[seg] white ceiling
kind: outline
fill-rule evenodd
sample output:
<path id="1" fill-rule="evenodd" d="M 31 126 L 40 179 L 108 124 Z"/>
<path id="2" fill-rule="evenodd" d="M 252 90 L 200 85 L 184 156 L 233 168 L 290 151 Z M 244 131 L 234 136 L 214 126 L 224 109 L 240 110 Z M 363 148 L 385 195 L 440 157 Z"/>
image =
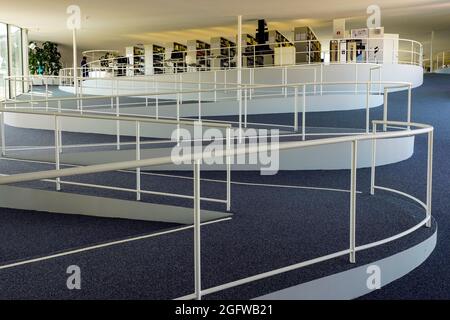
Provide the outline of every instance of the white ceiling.
<path id="1" fill-rule="evenodd" d="M 82 29 L 79 33 L 78 40 L 80 49 L 121 49 L 125 46 L 140 43 L 176 41 L 182 42 L 191 39 L 207 40 L 213 36 L 221 35 L 230 36 L 236 33 L 236 15 L 243 15 L 244 23 L 244 31 L 254 33 L 256 26 L 255 19 L 264 18 L 269 22 L 269 29 L 290 30 L 295 26 L 308 25 L 314 28 L 319 37 L 330 37 L 332 29 L 332 18 L 348 18 L 348 29 L 355 27 L 363 27 L 365 23 L 367 6 L 376 2 L 372 0 L 306 1 L 302 0 L 163 0 L 77 0 L 41 0 L 37 1 L 13 0 L 0 0 L 0 21 L 18 25 L 30 29 L 30 39 L 39 41 L 48 40 L 63 44 L 70 45 L 72 40 L 70 31 L 66 29 L 66 9 L 68 5 L 75 4 L 80 5 L 82 12 Z M 381 7 L 382 23 L 387 33 L 399 33 L 402 38 L 410 38 L 423 42 L 427 48 L 431 30 L 436 30 L 436 50 L 450 49 L 450 0 L 377 0 L 376 3 Z"/>

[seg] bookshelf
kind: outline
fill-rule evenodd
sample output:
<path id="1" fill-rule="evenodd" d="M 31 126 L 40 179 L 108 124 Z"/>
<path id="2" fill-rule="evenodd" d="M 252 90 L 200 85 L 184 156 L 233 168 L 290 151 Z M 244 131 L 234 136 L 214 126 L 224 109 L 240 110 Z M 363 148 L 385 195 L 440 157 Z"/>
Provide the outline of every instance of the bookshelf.
<path id="1" fill-rule="evenodd" d="M 146 74 L 145 73 L 145 53 L 144 46 L 140 45 L 136 45 L 134 46 L 126 47 L 126 56 L 128 59 L 128 61 L 127 76 L 142 75 Z"/>
<path id="2" fill-rule="evenodd" d="M 255 67 L 255 62 L 256 58 L 255 47 L 257 45 L 257 41 L 255 37 L 249 34 L 243 34 L 242 37 L 243 54 L 243 58 L 242 63 L 244 67 Z"/>
<path id="3" fill-rule="evenodd" d="M 165 47 L 155 44 L 148 44 L 144 46 L 145 56 L 145 74 L 148 75 L 160 74 L 164 73 L 164 65 L 165 51 Z"/>
<path id="4" fill-rule="evenodd" d="M 321 62 L 321 44 L 320 42 L 311 28 L 307 26 L 302 27 L 296 27 L 294 30 L 294 36 L 296 52 L 296 63 L 308 63 Z M 310 40 L 309 42 L 305 40 Z"/>
<path id="5" fill-rule="evenodd" d="M 236 44 L 233 42 L 223 37 L 216 37 L 211 39 L 211 67 L 215 69 L 227 69 L 231 68 L 236 67 Z"/>
<path id="6" fill-rule="evenodd" d="M 181 73 L 186 71 L 186 64 L 187 46 L 179 43 L 177 42 L 172 42 L 174 43 L 169 43 L 166 47 L 166 62 L 170 62 L 173 67 L 173 71 L 176 73 Z"/>
<path id="7" fill-rule="evenodd" d="M 195 67 L 202 71 L 206 71 L 210 69 L 210 44 L 199 40 L 189 40 L 187 43 L 187 48 L 188 52 L 187 54 L 188 60 L 195 63 Z"/>
<path id="8" fill-rule="evenodd" d="M 265 64 L 272 65 L 282 65 L 295 64 L 295 49 L 291 41 L 280 32 L 276 30 L 273 30 L 268 32 L 270 47 L 272 51 L 273 49 L 273 54 L 268 61 L 268 56 L 266 59 Z"/>

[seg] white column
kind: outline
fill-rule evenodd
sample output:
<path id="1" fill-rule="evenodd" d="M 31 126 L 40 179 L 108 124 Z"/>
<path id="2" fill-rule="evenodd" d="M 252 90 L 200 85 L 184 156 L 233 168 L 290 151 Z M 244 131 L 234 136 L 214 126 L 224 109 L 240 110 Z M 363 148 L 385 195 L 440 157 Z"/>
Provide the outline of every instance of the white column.
<path id="1" fill-rule="evenodd" d="M 75 95 L 78 96 L 78 89 L 77 72 L 77 68 L 78 64 L 77 59 L 78 61 L 77 54 L 77 47 L 76 34 L 76 30 L 74 27 L 73 32 L 73 69 L 74 85 Z"/>
<path id="2" fill-rule="evenodd" d="M 237 59 L 238 77 L 238 85 L 240 86 L 242 83 L 242 17 L 240 14 L 238 17 L 238 27 L 237 46 Z"/>
<path id="3" fill-rule="evenodd" d="M 434 35 L 434 31 L 432 31 L 431 34 L 430 51 L 430 72 L 433 72 L 433 47 Z"/>
<path id="4" fill-rule="evenodd" d="M 237 42 L 237 82 L 239 90 L 238 90 L 239 112 L 239 142 L 241 142 L 242 134 L 242 88 L 241 90 L 242 82 L 242 17 L 240 14 L 238 17 L 238 28 L 237 33 L 238 31 Z"/>
<path id="5" fill-rule="evenodd" d="M 29 49 L 28 30 L 26 29 L 22 29 L 22 33 L 23 57 L 23 76 L 27 78 L 28 80 L 29 76 L 29 55 L 28 57 Z M 25 80 L 23 83 L 23 92 L 26 93 L 30 91 L 30 83 Z"/>

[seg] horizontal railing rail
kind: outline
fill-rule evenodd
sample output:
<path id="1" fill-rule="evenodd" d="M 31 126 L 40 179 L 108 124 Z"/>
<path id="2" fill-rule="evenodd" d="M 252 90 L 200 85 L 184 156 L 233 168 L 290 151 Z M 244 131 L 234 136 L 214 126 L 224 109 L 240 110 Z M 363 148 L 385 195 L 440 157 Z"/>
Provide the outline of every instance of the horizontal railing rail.
<path id="1" fill-rule="evenodd" d="M 310 64 L 322 59 L 326 61 L 333 61 L 332 55 L 338 60 L 342 49 L 327 49 L 317 48 L 319 44 L 328 44 L 333 41 L 341 42 L 358 42 L 365 45 L 361 55 L 358 59 L 362 62 L 372 62 L 379 63 L 387 60 L 391 63 L 402 63 L 422 65 L 423 47 L 421 43 L 409 39 L 369 37 L 363 38 L 323 39 L 279 42 L 253 45 L 242 45 L 243 57 L 251 62 L 246 63 L 254 67 L 277 65 L 275 60 L 271 63 L 257 61 L 269 56 L 273 57 L 275 48 L 294 48 L 291 54 L 280 54 L 278 65 L 289 65 L 302 63 Z M 114 71 L 120 69 L 130 75 L 142 74 L 151 69 L 153 73 L 171 73 L 184 72 L 194 67 L 188 65 L 184 59 L 170 59 L 171 50 L 166 53 L 155 53 L 154 56 L 158 57 L 163 63 L 155 67 L 144 69 L 140 67 L 134 68 L 134 58 L 145 58 L 145 54 L 128 57 L 128 64 L 119 63 L 119 57 L 88 62 L 84 72 L 89 69 Z M 194 68 L 202 71 L 217 68 L 231 69 L 236 67 L 237 45 L 228 47 L 214 47 L 206 49 L 188 50 L 178 53 L 187 56 L 191 55 L 196 57 Z M 384 53 L 384 42 L 389 43 L 389 52 Z M 370 43 L 378 43 L 377 48 L 371 48 Z M 302 57 L 304 61 L 298 61 L 297 57 Z M 346 48 L 346 55 L 351 51 Z M 220 67 L 215 66 L 220 60 Z M 202 56 L 197 58 L 197 52 Z"/>
<path id="2" fill-rule="evenodd" d="M 197 117 L 199 122 L 204 120 L 205 101 L 210 101 L 205 97 L 209 95 L 213 101 L 219 101 L 218 94 L 228 94 L 224 99 L 235 100 L 238 105 L 237 115 L 238 119 L 236 125 L 241 129 L 246 128 L 250 125 L 271 125 L 262 123 L 248 123 L 248 102 L 253 99 L 277 96 L 293 98 L 292 112 L 294 116 L 292 128 L 297 133 L 301 127 L 303 140 L 306 140 L 307 133 L 306 128 L 306 118 L 308 111 L 306 96 L 322 95 L 328 92 L 323 89 L 332 86 L 352 86 L 356 88 L 348 91 L 365 95 L 365 111 L 366 115 L 365 124 L 366 133 L 370 132 L 370 99 L 374 94 L 379 95 L 381 87 L 384 87 L 384 95 L 383 120 L 387 121 L 388 103 L 388 93 L 395 89 L 403 89 L 408 91 L 406 122 L 410 122 L 412 105 L 411 101 L 412 93 L 412 84 L 408 82 L 388 81 L 339 81 L 335 82 L 314 82 L 265 85 L 244 85 L 232 87 L 215 87 L 211 89 L 201 88 L 197 89 L 167 90 L 163 92 L 137 92 L 124 94 L 116 93 L 112 95 L 80 96 L 63 97 L 40 99 L 34 99 L 30 96 L 30 100 L 13 100 L 4 102 L 5 109 L 17 109 L 23 106 L 28 109 L 29 104 L 33 110 L 36 104 L 42 103 L 45 110 L 56 110 L 60 112 L 63 108 L 62 103 L 67 102 L 75 102 L 77 106 L 69 111 L 84 114 L 113 113 L 117 116 L 124 114 L 120 108 L 127 104 L 120 101 L 121 98 L 134 97 L 140 97 L 146 100 L 140 103 L 142 106 L 149 107 L 149 97 L 154 99 L 155 115 L 146 115 L 146 117 L 153 117 L 157 119 L 173 119 L 182 120 L 181 111 L 184 96 L 194 96 L 197 104 Z M 177 104 L 174 116 L 160 116 L 160 100 L 163 98 L 169 99 L 169 103 Z M 112 112 L 93 110 L 85 106 L 88 101 L 105 100 L 111 100 L 108 104 L 90 106 L 91 108 L 98 107 L 110 107 Z M 268 89 L 280 91 L 274 92 L 259 91 Z M 299 118 L 299 113 L 301 113 L 302 122 L 300 127 Z M 220 121 L 209 120 L 209 123 L 224 122 Z M 57 103 L 56 107 L 49 106 L 53 102 Z M 379 89 L 373 89 L 374 84 Z M 362 85 L 363 91 L 358 90 Z M 308 86 L 312 91 L 307 91 Z"/>
<path id="3" fill-rule="evenodd" d="M 5 114 L 9 113 L 49 117 L 54 118 L 54 130 L 55 144 L 53 148 L 55 153 L 55 165 L 58 170 L 61 166 L 61 162 L 60 158 L 64 148 L 62 138 L 63 127 L 61 121 L 63 119 L 71 118 L 87 120 L 91 120 L 114 121 L 116 125 L 116 144 L 117 150 L 120 150 L 121 144 L 121 122 L 131 123 L 135 125 L 135 135 L 136 139 L 134 143 L 136 152 L 136 159 L 140 160 L 142 151 L 141 130 L 141 124 L 177 125 L 177 130 L 180 130 L 180 126 L 195 126 L 198 124 L 193 120 L 187 120 L 153 119 L 140 117 L 97 115 L 79 115 L 71 113 L 64 113 L 60 112 L 56 113 L 20 110 L 7 110 L 3 108 L 0 111 L 1 153 L 3 157 L 7 156 L 6 134 L 4 120 Z M 59 178 L 55 180 L 57 192 L 61 190 L 61 185 L 72 185 L 111 190 L 135 193 L 139 202 L 142 194 L 146 194 L 187 199 L 193 199 L 194 196 L 171 193 L 143 190 L 141 187 L 141 168 L 136 169 L 136 189 L 116 187 L 103 185 L 67 181 L 63 181 Z M 227 190 L 227 195 L 226 199 L 202 198 L 202 201 L 222 203 L 226 204 L 229 212 L 231 203 L 231 194 Z M 230 125 L 223 123 L 213 123 L 209 126 L 206 120 L 201 126 L 219 128 L 224 129 L 228 139 L 230 139 Z M 231 166 L 226 164 L 227 178 L 227 186 L 231 184 Z M 42 150 L 47 149 L 38 147 L 34 150 Z"/>
<path id="4" fill-rule="evenodd" d="M 350 207 L 349 214 L 350 222 L 348 235 L 350 248 L 278 269 L 230 282 L 206 289 L 202 289 L 201 248 L 201 209 L 200 174 L 202 160 L 212 157 L 210 153 L 199 152 L 192 154 L 180 156 L 179 160 L 192 163 L 194 170 L 194 213 L 194 274 L 195 279 L 194 292 L 178 299 L 201 299 L 203 296 L 263 279 L 349 254 L 350 263 L 356 263 L 356 252 L 379 246 L 406 236 L 424 226 L 431 227 L 432 211 L 431 212 L 432 195 L 433 143 L 433 127 L 424 124 L 394 121 L 373 121 L 373 132 L 368 134 L 303 141 L 283 142 L 279 144 L 269 144 L 264 146 L 264 150 L 273 151 L 291 150 L 293 149 L 336 144 L 351 144 Z M 356 207 L 358 155 L 359 155 L 358 146 L 362 141 L 372 141 L 371 155 L 372 159 L 371 180 L 371 194 L 374 194 L 376 189 L 391 192 L 404 196 L 416 202 L 425 209 L 425 218 L 414 226 L 393 236 L 370 243 L 357 246 L 356 235 Z M 426 200 L 422 201 L 415 197 L 400 191 L 376 185 L 375 181 L 376 175 L 376 163 L 377 141 L 383 139 L 389 139 L 407 137 L 412 137 L 426 133 L 428 137 L 426 196 Z M 0 176 L 0 185 L 48 179 L 60 179 L 65 177 L 139 168 L 171 164 L 174 160 L 170 157 L 159 157 L 161 158 L 139 159 L 130 161 L 93 165 L 63 169 L 16 174 L 9 176 Z M 240 155 L 259 153 L 262 146 L 252 146 L 243 148 L 218 150 L 214 157 L 224 157 L 228 159 Z M 405 130 L 395 131 L 377 132 L 377 125 L 403 127 Z"/>

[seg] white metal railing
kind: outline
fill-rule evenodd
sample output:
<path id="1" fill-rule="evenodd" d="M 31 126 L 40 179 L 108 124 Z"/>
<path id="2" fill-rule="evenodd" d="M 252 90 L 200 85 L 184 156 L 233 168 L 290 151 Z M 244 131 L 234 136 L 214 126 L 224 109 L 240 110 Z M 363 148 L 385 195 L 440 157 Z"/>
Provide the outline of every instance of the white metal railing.
<path id="1" fill-rule="evenodd" d="M 450 66 L 450 51 L 443 51 L 435 55 L 435 59 L 433 59 L 433 63 L 434 67 L 433 66 L 433 71 L 436 71 L 440 69 L 449 68 Z"/>
<path id="2" fill-rule="evenodd" d="M 253 68 L 301 64 L 311 64 L 323 61 L 327 61 L 344 63 L 348 62 L 369 63 L 396 63 L 422 66 L 423 60 L 423 49 L 422 44 L 414 40 L 394 38 L 344 38 L 338 39 L 307 40 L 250 45 L 243 45 L 242 49 L 245 67 Z M 87 70 L 98 73 L 103 72 L 112 76 L 123 75 L 132 76 L 136 75 L 166 73 L 170 74 L 197 70 L 201 71 L 231 69 L 236 68 L 237 56 L 237 46 L 232 47 L 225 47 L 182 51 L 183 56 L 193 55 L 197 58 L 197 53 L 201 58 L 197 62 L 189 66 L 184 58 L 174 60 L 169 56 L 172 52 L 153 54 L 164 64 L 149 68 L 144 72 L 141 67 L 134 67 L 134 63 L 121 64 L 118 57 L 89 62 L 84 69 L 80 68 L 80 75 Z M 344 42 L 356 42 L 364 44 L 364 48 L 360 50 L 358 57 L 353 56 L 353 52 L 346 47 L 345 52 L 340 49 L 314 49 L 321 44 L 325 48 L 331 41 Z M 145 55 L 128 58 L 134 61 L 134 58 L 146 58 Z M 66 72 L 70 72 L 70 69 L 63 69 L 63 76 Z M 345 55 L 345 62 L 340 58 L 341 54 Z M 276 49 L 281 51 L 276 54 Z"/>
<path id="3" fill-rule="evenodd" d="M 194 181 L 194 213 L 194 221 L 193 225 L 194 233 L 194 292 L 178 299 L 202 299 L 203 296 L 207 295 L 298 269 L 345 255 L 349 256 L 350 263 L 355 263 L 357 252 L 376 247 L 401 238 L 414 232 L 423 226 L 431 227 L 432 211 L 432 180 L 433 158 L 433 127 L 427 125 L 407 122 L 381 121 L 373 121 L 373 133 L 366 134 L 306 141 L 283 142 L 278 145 L 266 145 L 264 150 L 273 151 L 289 150 L 323 145 L 344 144 L 351 144 L 351 181 L 349 218 L 350 222 L 348 235 L 349 245 L 346 249 L 313 259 L 230 282 L 206 289 L 202 288 L 201 249 L 201 217 L 200 166 L 202 160 L 211 157 L 211 155 L 199 153 L 179 157 L 183 161 L 193 161 Z M 371 155 L 372 159 L 371 182 L 371 194 L 375 194 L 375 190 L 382 190 L 398 194 L 416 202 L 425 210 L 425 217 L 416 225 L 393 236 L 370 243 L 357 246 L 356 235 L 356 184 L 357 180 L 358 146 L 363 141 L 372 141 Z M 380 186 L 376 184 L 376 142 L 381 139 L 396 138 L 416 136 L 423 134 L 428 135 L 427 167 L 426 200 L 422 201 L 415 197 L 404 192 L 390 188 Z M 64 177 L 138 168 L 162 165 L 172 163 L 172 158 L 164 157 L 88 166 L 18 174 L 0 177 L 0 185 L 48 179 L 60 179 Z M 259 146 L 250 148 L 228 149 L 218 152 L 213 156 L 229 158 L 240 155 L 260 152 Z M 377 125 L 385 127 L 405 127 L 400 131 L 377 132 Z M 25 261 L 20 264 L 28 263 Z"/>
<path id="4" fill-rule="evenodd" d="M 13 100 L 4 102 L 5 109 L 31 109 L 60 112 L 65 111 L 76 112 L 80 114 L 113 114 L 117 117 L 123 115 L 144 117 L 141 115 L 125 113 L 121 107 L 129 105 L 120 100 L 129 97 L 139 97 L 143 101 L 136 103 L 144 107 L 150 107 L 149 98 L 153 99 L 154 114 L 145 116 L 157 119 L 167 119 L 179 121 L 185 118 L 180 115 L 184 99 L 188 96 L 197 103 L 197 120 L 201 122 L 204 117 L 203 113 L 205 109 L 204 101 L 209 101 L 208 98 L 218 102 L 219 93 L 223 95 L 224 100 L 236 101 L 237 107 L 236 114 L 239 120 L 235 123 L 241 131 L 249 125 L 260 125 L 280 127 L 287 127 L 282 125 L 274 125 L 266 123 L 248 123 L 248 102 L 257 98 L 280 97 L 292 99 L 293 126 L 287 126 L 296 132 L 300 130 L 299 120 L 299 113 L 302 117 L 301 130 L 302 139 L 306 140 L 307 135 L 306 120 L 308 111 L 307 96 L 322 95 L 328 93 L 328 88 L 339 86 L 351 87 L 347 92 L 365 94 L 365 132 L 370 133 L 370 107 L 371 96 L 380 95 L 380 88 L 384 87 L 384 100 L 383 117 L 384 121 L 388 121 L 388 97 L 390 91 L 402 89 L 408 92 L 406 121 L 411 122 L 412 104 L 412 84 L 407 82 L 378 81 L 372 82 L 338 81 L 340 82 L 313 82 L 293 84 L 267 85 L 246 85 L 230 87 L 218 87 L 216 83 L 212 89 L 202 89 L 200 84 L 199 89 L 187 90 L 179 90 L 179 84 L 175 82 L 178 90 L 169 90 L 162 92 L 135 92 L 131 94 L 119 94 L 119 90 L 111 96 L 97 96 L 59 97 L 34 100 L 31 94 L 28 100 Z M 173 115 L 160 116 L 161 106 L 159 100 L 162 98 L 168 99 L 170 105 L 176 105 Z M 64 108 L 63 103 L 76 103 L 76 109 L 70 109 Z M 106 104 L 85 105 L 87 102 L 98 101 L 110 101 Z M 111 111 L 105 111 L 94 110 L 99 107 L 110 107 Z M 207 120 L 211 123 L 223 121 Z M 331 90 L 332 94 L 337 92 Z M 117 147 L 120 149 L 120 142 Z"/>
<path id="5" fill-rule="evenodd" d="M 178 131 L 182 125 L 184 126 L 195 126 L 196 122 L 187 120 L 153 119 L 138 117 L 121 116 L 95 115 L 79 115 L 71 113 L 65 113 L 59 112 L 55 113 L 32 111 L 0 109 L 1 153 L 3 157 L 7 156 L 6 134 L 4 120 L 5 114 L 11 113 L 15 114 L 40 116 L 53 118 L 54 124 L 54 155 L 56 169 L 59 170 L 61 166 L 61 155 L 65 147 L 63 143 L 62 136 L 64 130 L 61 119 L 86 119 L 102 121 L 112 121 L 116 122 L 117 148 L 119 151 L 121 144 L 120 139 L 121 135 L 120 128 L 120 123 L 132 123 L 135 127 L 135 142 L 130 144 L 135 145 L 136 155 L 136 160 L 141 160 L 142 145 L 147 143 L 141 141 L 141 125 L 146 124 L 155 124 L 176 126 Z M 53 181 L 46 180 L 46 182 L 55 182 L 57 192 L 61 190 L 61 185 L 73 185 L 94 188 L 120 191 L 125 192 L 135 193 L 137 202 L 141 200 L 141 195 L 145 194 L 170 197 L 185 199 L 193 199 L 193 196 L 180 194 L 160 192 L 141 189 L 141 168 L 136 168 L 136 184 L 134 189 L 94 184 L 90 184 L 77 182 L 63 181 L 59 178 Z M 227 187 L 226 199 L 205 198 L 201 198 L 202 201 L 221 203 L 225 204 L 229 212 L 231 208 L 231 167 L 228 162 L 226 165 L 227 177 L 226 183 Z M 218 123 L 208 123 L 206 120 L 201 126 L 223 129 L 226 135 L 226 141 L 231 138 L 230 125 Z M 48 149 L 48 147 L 37 147 L 32 150 L 41 150 Z M 77 147 L 85 147 L 83 144 Z M 24 150 L 30 150 L 29 148 Z"/>
<path id="6" fill-rule="evenodd" d="M 25 76 L 9 77 L 5 78 L 5 87 L 13 85 L 15 86 L 17 82 L 23 82 L 24 87 L 29 87 L 28 93 L 31 100 L 34 94 L 37 96 L 42 93 L 34 93 L 33 88 L 33 83 L 41 83 L 41 87 L 45 88 L 45 94 L 46 100 L 49 96 L 49 85 L 59 81 L 59 86 L 68 87 L 73 87 L 73 93 L 78 96 L 83 96 L 87 92 L 102 90 L 112 95 L 119 94 L 119 92 L 132 92 L 141 93 L 145 91 L 157 93 L 168 89 L 181 90 L 185 88 L 193 89 L 237 87 L 238 86 L 236 69 L 191 73 L 182 73 L 170 76 L 169 80 L 158 77 L 142 77 L 86 78 L 78 78 L 76 87 L 72 76 Z M 325 82 L 324 68 L 354 65 L 354 81 L 360 81 L 361 67 L 356 63 L 351 64 L 331 64 L 327 65 L 321 64 L 312 64 L 305 66 L 297 66 L 267 67 L 263 69 L 273 69 L 275 77 L 274 84 L 282 84 L 286 85 L 293 81 L 288 79 L 295 79 L 299 76 L 298 71 L 305 71 L 308 75 L 303 82 Z M 263 84 L 264 81 L 259 84 L 259 69 L 251 68 L 244 68 L 240 71 L 243 76 L 243 80 L 242 84 L 249 85 Z M 378 81 L 381 81 L 381 66 L 377 64 L 365 64 L 365 66 L 369 66 L 367 78 L 370 81 L 374 81 L 373 72 L 378 69 Z M 248 93 L 251 101 L 253 90 Z M 322 94 L 323 86 L 319 86 Z M 212 98 L 217 101 L 217 95 Z M 355 93 L 358 87 L 355 84 Z M 315 92 L 318 87 L 314 85 Z M 18 98 L 14 96 L 10 100 Z"/>

